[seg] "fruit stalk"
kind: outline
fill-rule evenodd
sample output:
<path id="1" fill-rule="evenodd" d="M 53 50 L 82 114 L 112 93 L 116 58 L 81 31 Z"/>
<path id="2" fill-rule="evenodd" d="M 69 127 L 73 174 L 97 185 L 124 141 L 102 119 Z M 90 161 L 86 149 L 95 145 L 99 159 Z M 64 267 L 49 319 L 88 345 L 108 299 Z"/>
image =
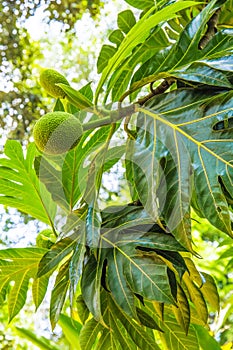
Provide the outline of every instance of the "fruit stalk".
<path id="1" fill-rule="evenodd" d="M 132 114 L 136 112 L 136 106 L 137 105 L 133 104 L 126 107 L 121 108 L 117 110 L 111 111 L 109 111 L 109 117 L 107 117 L 92 121 L 85 124 L 83 124 L 83 129 L 84 131 L 94 129 L 102 126 L 109 125 L 118 121 L 122 119 L 127 116 L 131 116 Z"/>

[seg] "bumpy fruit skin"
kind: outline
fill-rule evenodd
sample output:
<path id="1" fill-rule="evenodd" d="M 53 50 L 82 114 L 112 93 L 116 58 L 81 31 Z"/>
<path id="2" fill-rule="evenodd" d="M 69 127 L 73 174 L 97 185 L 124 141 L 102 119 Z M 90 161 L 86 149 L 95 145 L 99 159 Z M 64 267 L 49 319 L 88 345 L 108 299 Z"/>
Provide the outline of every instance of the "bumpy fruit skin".
<path id="1" fill-rule="evenodd" d="M 55 70 L 51 69 L 45 69 L 41 72 L 40 77 L 40 83 L 43 88 L 48 92 L 48 94 L 56 98 L 62 98 L 66 97 L 64 91 L 60 88 L 61 87 L 54 85 L 58 83 L 62 83 L 68 85 L 69 85 L 69 83 L 64 76 Z"/>
<path id="2" fill-rule="evenodd" d="M 56 240 L 56 236 L 52 230 L 50 229 L 44 229 L 46 230 L 42 230 L 37 236 L 36 239 L 36 243 L 37 247 L 43 248 L 50 249 L 53 244 L 54 244 Z"/>
<path id="3" fill-rule="evenodd" d="M 35 143 L 38 149 L 43 152 L 47 154 L 53 155 L 60 154 L 64 153 L 74 148 L 78 143 L 83 133 L 82 123 L 76 117 L 71 114 L 64 112 L 51 112 L 46 114 L 37 121 L 34 127 L 33 131 L 33 135 Z"/>

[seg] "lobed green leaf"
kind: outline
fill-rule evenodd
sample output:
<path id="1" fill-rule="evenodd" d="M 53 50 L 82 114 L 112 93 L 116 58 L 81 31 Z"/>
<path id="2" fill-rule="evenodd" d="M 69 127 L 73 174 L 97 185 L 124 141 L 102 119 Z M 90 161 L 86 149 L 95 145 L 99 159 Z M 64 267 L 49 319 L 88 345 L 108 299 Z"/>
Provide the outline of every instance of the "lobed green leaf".
<path id="1" fill-rule="evenodd" d="M 19 142 L 12 140 L 8 140 L 5 145 L 4 149 L 5 157 L 0 159 L 0 181 L 1 191 L 0 202 L 1 204 L 13 207 L 49 225 L 53 226 L 53 222 L 56 212 L 56 206 L 51 197 L 50 193 L 46 190 L 45 186 L 38 181 L 33 165 L 34 159 L 37 153 L 34 143 L 29 145 L 26 158 L 24 156 L 22 147 Z"/>

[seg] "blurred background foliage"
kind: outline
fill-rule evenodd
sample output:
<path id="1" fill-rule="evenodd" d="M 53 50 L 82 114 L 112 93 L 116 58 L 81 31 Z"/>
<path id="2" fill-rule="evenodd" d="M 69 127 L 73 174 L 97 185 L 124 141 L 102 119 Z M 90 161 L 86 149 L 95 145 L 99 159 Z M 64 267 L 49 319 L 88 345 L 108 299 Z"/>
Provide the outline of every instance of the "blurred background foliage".
<path id="1" fill-rule="evenodd" d="M 47 111 L 49 102 L 46 98 L 42 96 L 36 77 L 38 62 L 43 61 L 44 53 L 47 47 L 51 47 L 50 36 L 51 26 L 57 27 L 56 40 L 52 46 L 56 46 L 53 55 L 60 55 L 60 63 L 65 71 L 72 66 L 72 62 L 74 57 L 70 57 L 70 48 L 75 49 L 76 30 L 75 26 L 84 14 L 94 20 L 98 24 L 100 12 L 104 1 L 98 0 L 79 1 L 75 2 L 71 0 L 41 1 L 2 0 L 0 3 L 0 33 L 1 37 L 0 50 L 0 74 L 1 82 L 0 86 L 1 126 L 7 133 L 10 128 L 10 138 L 17 139 L 22 141 L 28 134 L 31 122 Z M 41 40 L 35 40 L 31 37 L 27 27 L 28 22 L 31 18 L 31 24 L 32 30 L 35 15 L 38 10 L 43 12 L 43 26 L 41 30 Z M 78 64 L 82 64 L 82 77 L 88 77 L 91 69 L 91 62 L 94 62 L 88 58 L 87 48 L 82 48 L 79 44 L 79 57 L 75 59 Z M 72 51 L 77 55 L 77 50 Z M 54 64 L 50 58 L 50 64 Z M 80 75 L 76 79 L 80 80 Z M 37 31 L 40 30 L 37 26 Z"/>
<path id="2" fill-rule="evenodd" d="M 0 0 L 0 33 L 1 37 L 0 50 L 0 123 L 1 133 L 0 145 L 2 149 L 6 138 L 16 139 L 26 144 L 30 139 L 30 130 L 36 120 L 50 109 L 54 101 L 43 93 L 38 83 L 38 73 L 40 66 L 52 66 L 64 73 L 68 80 L 79 87 L 94 79 L 96 75 L 95 63 L 101 46 L 109 31 L 113 26 L 117 11 L 125 6 L 123 1 L 111 1 L 109 7 L 106 11 L 112 11 L 112 17 L 106 18 L 106 12 L 101 12 L 107 3 L 100 0 L 75 1 L 70 0 L 44 1 Z M 221 309 L 219 314 L 210 314 L 210 330 L 221 345 L 228 343 L 233 339 L 233 274 L 229 266 L 231 256 L 224 258 L 224 253 L 228 251 L 232 241 L 204 220 L 197 222 L 193 212 L 193 237 L 196 249 L 202 258 L 195 260 L 201 271 L 210 273 L 216 280 L 221 300 Z M 39 223 L 27 216 L 12 209 L 2 208 L 0 213 L 1 224 L 0 229 L 0 247 L 34 245 L 37 232 L 43 228 Z M 38 334 L 42 334 L 53 339 L 62 349 L 69 349 L 68 344 L 59 328 L 51 336 L 48 323 L 44 318 L 46 303 L 42 305 L 38 313 L 34 315 L 34 311 L 30 297 L 27 305 L 16 319 L 15 325 L 27 327 Z M 0 310 L 0 349 L 38 349 L 31 344 L 17 336 L 13 325 L 7 326 L 7 310 L 6 305 Z M 117 199 L 120 191 L 125 196 L 123 179 L 120 188 L 111 188 L 106 178 L 104 200 L 117 204 Z M 43 26 L 40 33 L 29 33 L 33 28 L 33 23 L 39 11 Z M 114 172 L 119 175 L 120 169 L 117 165 Z"/>

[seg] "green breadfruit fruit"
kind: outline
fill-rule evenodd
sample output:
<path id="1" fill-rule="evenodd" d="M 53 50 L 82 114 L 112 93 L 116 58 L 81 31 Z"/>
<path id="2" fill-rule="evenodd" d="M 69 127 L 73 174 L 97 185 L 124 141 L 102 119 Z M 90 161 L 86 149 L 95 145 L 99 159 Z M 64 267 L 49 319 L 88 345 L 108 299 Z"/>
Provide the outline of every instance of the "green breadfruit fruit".
<path id="1" fill-rule="evenodd" d="M 69 85 L 69 83 L 65 77 L 61 74 L 55 70 L 51 69 L 45 69 L 41 72 L 40 77 L 40 83 L 43 88 L 52 96 L 56 98 L 64 98 L 65 94 L 63 90 L 58 86 L 55 85 L 58 83 L 62 83 L 68 85 Z"/>
<path id="2" fill-rule="evenodd" d="M 36 239 L 36 243 L 37 247 L 43 248 L 50 249 L 53 244 L 54 244 L 56 240 L 56 236 L 52 230 L 50 229 L 44 229 L 37 235 Z"/>
<path id="3" fill-rule="evenodd" d="M 64 112 L 60 112 L 51 112 L 46 114 L 37 121 L 34 127 L 33 131 L 33 135 L 35 143 L 38 149 L 43 152 L 47 154 L 53 155 L 60 154 L 64 153 L 74 148 L 78 143 L 83 133 L 82 123 L 74 115 Z"/>

